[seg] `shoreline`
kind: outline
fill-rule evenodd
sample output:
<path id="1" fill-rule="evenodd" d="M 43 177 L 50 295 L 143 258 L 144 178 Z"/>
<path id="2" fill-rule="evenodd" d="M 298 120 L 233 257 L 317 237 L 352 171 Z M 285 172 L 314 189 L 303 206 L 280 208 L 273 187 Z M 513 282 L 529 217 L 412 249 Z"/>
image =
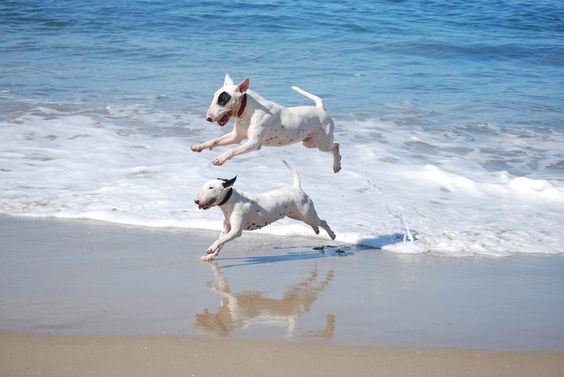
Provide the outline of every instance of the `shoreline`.
<path id="1" fill-rule="evenodd" d="M 506 258 L 450 258 L 422 255 L 401 255 L 309 238 L 246 234 L 226 246 L 215 263 L 199 262 L 199 256 L 217 236 L 217 232 L 146 228 L 90 221 L 26 218 L 0 215 L 0 375 L 13 376 L 190 376 L 224 375 L 235 376 L 342 376 L 407 375 L 418 376 L 564 376 L 564 326 L 560 320 L 564 304 L 562 295 L 564 259 L 558 256 L 514 256 Z"/>
<path id="2" fill-rule="evenodd" d="M 246 340 L 328 341 L 340 345 L 411 347 L 450 347 L 516 351 L 564 351 L 564 323 L 558 319 L 564 310 L 564 297 L 559 293 L 564 283 L 564 257 L 531 255 L 502 258 L 446 258 L 424 255 L 408 255 L 333 243 L 314 238 L 270 236 L 248 233 L 228 244 L 213 264 L 198 260 L 219 232 L 145 228 L 87 221 L 27 218 L 0 216 L 0 300 L 0 332 L 34 335 L 87 336 L 223 336 Z"/>
<path id="3" fill-rule="evenodd" d="M 313 343 L 320 345 L 374 347 L 480 349 L 495 351 L 564 351 L 564 324 L 559 319 L 564 309 L 564 300 L 559 290 L 564 284 L 564 259 L 559 256 L 522 255 L 505 258 L 448 258 L 424 255 L 407 255 L 345 245 L 314 238 L 286 237 L 247 233 L 226 246 L 215 263 L 200 262 L 199 257 L 219 232 L 146 228 L 81 220 L 41 219 L 0 215 L 0 226 L 0 336 L 16 333 L 20 336 L 147 337 L 169 336 L 202 339 L 218 337 L 235 341 L 285 341 Z"/>

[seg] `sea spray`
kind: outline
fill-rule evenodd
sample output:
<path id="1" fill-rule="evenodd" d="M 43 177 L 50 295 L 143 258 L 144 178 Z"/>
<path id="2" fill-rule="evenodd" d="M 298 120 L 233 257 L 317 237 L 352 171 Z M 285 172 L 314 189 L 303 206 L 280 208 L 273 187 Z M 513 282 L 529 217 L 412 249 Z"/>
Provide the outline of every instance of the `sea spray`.
<path id="1" fill-rule="evenodd" d="M 402 226 L 404 230 L 403 237 L 403 242 L 414 242 L 416 239 L 413 234 L 409 226 L 405 220 L 403 215 L 399 210 L 395 209 L 393 210 L 389 208 L 388 204 L 386 204 L 386 208 L 388 213 L 394 218 L 399 221 L 400 225 L 401 226 Z"/>

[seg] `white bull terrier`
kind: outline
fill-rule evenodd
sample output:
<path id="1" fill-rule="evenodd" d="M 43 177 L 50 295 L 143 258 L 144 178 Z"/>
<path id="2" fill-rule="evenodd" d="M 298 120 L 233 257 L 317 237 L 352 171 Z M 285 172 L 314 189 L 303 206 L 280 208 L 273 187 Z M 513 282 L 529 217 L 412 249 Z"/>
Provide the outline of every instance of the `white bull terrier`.
<path id="1" fill-rule="evenodd" d="M 265 99 L 248 88 L 250 82 L 248 78 L 236 86 L 227 73 L 222 87 L 214 95 L 206 117 L 209 122 L 216 122 L 221 126 L 226 125 L 232 117 L 236 116 L 236 123 L 232 132 L 198 145 L 191 146 L 192 151 L 196 152 L 224 145 L 237 144 L 246 139 L 244 143 L 237 147 L 227 151 L 216 158 L 211 162 L 218 167 L 227 161 L 238 155 L 259 149 L 263 146 L 282 146 L 302 141 L 303 145 L 309 148 L 316 148 L 325 152 L 333 152 L 333 171 L 337 174 L 341 169 L 341 157 L 338 143 L 333 143 L 334 123 L 324 109 L 323 101 L 318 97 L 297 87 L 291 87 L 297 92 L 315 101 L 316 106 L 285 107 Z"/>
<path id="2" fill-rule="evenodd" d="M 199 208 L 205 210 L 217 205 L 222 211 L 224 215 L 223 229 L 219 237 L 207 250 L 207 254 L 201 257 L 202 260 L 213 260 L 219 253 L 222 247 L 228 242 L 241 236 L 243 230 L 253 230 L 261 228 L 285 217 L 302 221 L 311 226 L 316 234 L 319 234 L 319 227 L 323 228 L 331 239 L 335 239 L 335 235 L 325 220 L 320 219 L 317 214 L 312 201 L 301 188 L 300 179 L 296 170 L 284 160 L 283 162 L 293 174 L 293 186 L 289 186 L 261 194 L 252 194 L 238 191 L 232 187 L 237 177 L 230 179 L 219 179 L 211 180 L 204 184 L 196 196 L 195 202 Z"/>

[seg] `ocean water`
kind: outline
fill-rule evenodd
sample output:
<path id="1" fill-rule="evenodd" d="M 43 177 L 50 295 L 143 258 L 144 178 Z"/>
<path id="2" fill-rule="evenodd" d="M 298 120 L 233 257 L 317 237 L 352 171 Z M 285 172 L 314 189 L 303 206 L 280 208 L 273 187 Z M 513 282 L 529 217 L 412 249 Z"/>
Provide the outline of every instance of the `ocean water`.
<path id="1" fill-rule="evenodd" d="M 380 247 L 395 252 L 464 256 L 475 255 L 507 256 L 517 253 L 564 253 L 564 4 L 554 1 L 347 1 L 332 3 L 313 1 L 218 1 L 214 2 L 154 1 L 5 1 L 0 1 L 0 212 L 15 215 L 91 219 L 155 227 L 186 227 L 220 229 L 220 210 L 199 211 L 192 202 L 197 191 L 208 178 L 238 176 L 237 188 L 256 193 L 292 183 L 291 175 L 280 161 L 286 158 L 302 175 L 302 185 L 312 198 L 321 217 L 327 220 L 342 241 Z M 188 147 L 230 131 L 232 123 L 223 129 L 203 119 L 213 92 L 220 87 L 227 72 L 238 81 L 250 76 L 252 89 L 267 98 L 288 106 L 312 103 L 289 88 L 294 84 L 322 97 L 336 124 L 335 139 L 341 144 L 343 171 L 336 175 L 331 172 L 331 155 L 297 145 L 284 148 L 266 148 L 237 158 L 218 168 L 209 162 L 226 148 L 194 154 Z M 286 219 L 260 231 L 288 235 L 314 235 L 309 227 Z"/>

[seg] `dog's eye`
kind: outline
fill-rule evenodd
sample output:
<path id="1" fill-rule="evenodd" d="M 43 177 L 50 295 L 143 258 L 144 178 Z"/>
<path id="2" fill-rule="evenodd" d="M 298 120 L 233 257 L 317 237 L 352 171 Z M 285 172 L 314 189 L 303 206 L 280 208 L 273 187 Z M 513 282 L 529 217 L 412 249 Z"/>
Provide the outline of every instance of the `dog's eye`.
<path id="1" fill-rule="evenodd" d="M 219 96 L 217 101 L 218 105 L 223 106 L 224 106 L 230 101 L 231 97 L 228 93 L 224 92 L 222 92 Z"/>
<path id="2" fill-rule="evenodd" d="M 211 190 L 215 188 L 212 186 L 209 187 L 210 191 Z"/>

